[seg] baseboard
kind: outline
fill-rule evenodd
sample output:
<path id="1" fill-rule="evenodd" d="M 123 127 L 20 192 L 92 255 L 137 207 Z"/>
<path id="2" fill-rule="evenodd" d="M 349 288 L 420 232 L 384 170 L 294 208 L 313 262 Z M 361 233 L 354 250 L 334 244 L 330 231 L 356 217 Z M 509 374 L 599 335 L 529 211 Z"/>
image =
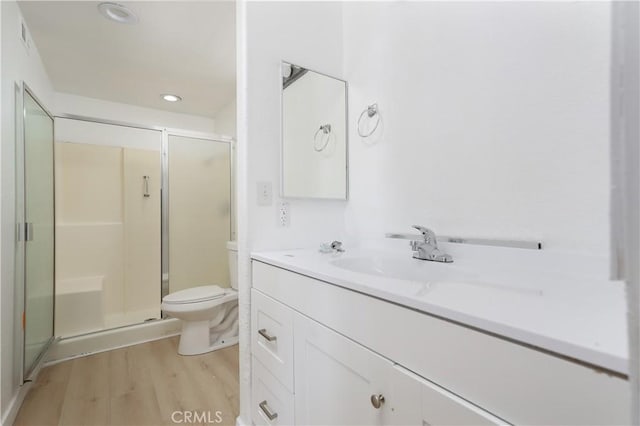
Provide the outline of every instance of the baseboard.
<path id="1" fill-rule="evenodd" d="M 170 337 L 181 334 L 181 321 L 174 318 L 159 320 L 146 323 L 114 329 L 68 338 L 63 338 L 50 350 L 45 365 L 52 365 L 64 361 L 84 356 Z"/>
<path id="2" fill-rule="evenodd" d="M 33 382 L 28 382 L 19 387 L 18 392 L 14 396 L 10 402 L 8 408 L 5 413 L 0 423 L 3 426 L 9 426 L 13 425 L 20 409 L 28 392 L 31 387 Z"/>

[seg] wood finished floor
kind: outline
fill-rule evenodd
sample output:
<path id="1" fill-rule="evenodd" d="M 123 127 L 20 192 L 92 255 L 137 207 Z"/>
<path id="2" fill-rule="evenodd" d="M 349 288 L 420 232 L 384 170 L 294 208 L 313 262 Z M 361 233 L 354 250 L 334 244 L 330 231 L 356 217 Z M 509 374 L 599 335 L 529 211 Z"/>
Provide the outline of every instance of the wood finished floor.
<path id="1" fill-rule="evenodd" d="M 14 424 L 31 426 L 52 425 L 74 426 L 79 425 L 173 425 L 172 414 L 176 411 L 205 412 L 205 423 L 185 422 L 181 424 L 211 424 L 217 420 L 216 411 L 220 412 L 222 418 L 221 425 L 234 425 L 239 409 L 239 370 L 237 345 L 202 355 L 194 356 L 178 356 L 177 351 L 178 337 L 174 337 L 75 359 L 44 368 L 25 399 Z M 176 414 L 174 420 L 183 420 L 182 414 Z"/>

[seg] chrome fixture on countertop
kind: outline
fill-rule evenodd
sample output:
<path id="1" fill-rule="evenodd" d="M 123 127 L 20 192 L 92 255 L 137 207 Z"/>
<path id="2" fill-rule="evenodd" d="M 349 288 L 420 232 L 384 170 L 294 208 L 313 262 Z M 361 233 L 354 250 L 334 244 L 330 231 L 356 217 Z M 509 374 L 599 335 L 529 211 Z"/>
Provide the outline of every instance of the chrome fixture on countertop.
<path id="1" fill-rule="evenodd" d="M 386 234 L 390 238 L 408 238 L 413 240 L 410 243 L 411 247 L 414 252 L 413 257 L 417 259 L 448 263 L 454 262 L 453 259 L 450 255 L 443 252 L 438 248 L 437 238 L 435 233 L 431 230 L 425 227 L 418 225 L 414 225 L 412 226 L 423 234 L 423 241 L 415 240 L 412 239 L 418 237 L 414 235 L 396 234 Z"/>
<path id="2" fill-rule="evenodd" d="M 342 247 L 342 242 L 336 240 L 330 243 L 322 243 L 319 249 L 319 252 L 324 253 L 332 253 L 336 254 L 338 253 L 342 253 L 346 250 Z"/>
<path id="3" fill-rule="evenodd" d="M 525 249 L 542 250 L 544 245 L 541 241 L 533 240 L 514 240 L 462 237 L 437 235 L 437 241 L 440 242 L 475 245 Z M 401 233 L 386 233 L 385 238 L 402 239 L 407 239 L 411 240 L 415 238 L 415 234 Z"/>

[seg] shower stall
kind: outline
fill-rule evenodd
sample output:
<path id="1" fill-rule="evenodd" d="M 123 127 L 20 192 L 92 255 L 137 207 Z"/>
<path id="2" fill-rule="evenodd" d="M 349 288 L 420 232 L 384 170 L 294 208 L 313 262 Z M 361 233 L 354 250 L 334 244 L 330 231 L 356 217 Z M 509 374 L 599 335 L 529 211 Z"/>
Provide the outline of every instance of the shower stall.
<path id="1" fill-rule="evenodd" d="M 161 319 L 161 298 L 170 292 L 201 285 L 229 286 L 226 244 L 231 239 L 232 219 L 231 187 L 233 140 L 215 136 L 62 115 L 55 120 L 55 282 L 55 336 L 69 337 Z"/>

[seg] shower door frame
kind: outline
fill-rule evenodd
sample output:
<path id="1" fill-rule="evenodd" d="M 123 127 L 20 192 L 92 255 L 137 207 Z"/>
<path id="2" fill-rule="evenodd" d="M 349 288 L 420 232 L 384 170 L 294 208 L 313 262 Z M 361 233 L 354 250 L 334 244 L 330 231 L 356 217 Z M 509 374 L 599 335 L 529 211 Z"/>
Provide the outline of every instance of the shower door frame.
<path id="1" fill-rule="evenodd" d="M 162 262 L 162 286 L 161 297 L 163 298 L 169 294 L 170 287 L 169 286 L 169 245 L 170 241 L 169 222 L 170 209 L 169 208 L 170 193 L 169 186 L 169 136 L 175 136 L 203 140 L 216 143 L 224 143 L 229 145 L 230 189 L 230 212 L 229 235 L 230 239 L 234 239 L 235 219 L 235 169 L 234 165 L 235 153 L 235 140 L 232 138 L 204 132 L 189 131 L 165 128 L 163 132 L 162 157 L 163 164 L 162 171 Z M 162 312 L 163 320 L 167 316 Z"/>
<path id="2" fill-rule="evenodd" d="M 26 333 L 25 320 L 27 297 L 27 230 L 27 197 L 26 176 L 27 172 L 26 161 L 26 119 L 25 98 L 28 94 L 52 121 L 52 150 L 55 143 L 55 117 L 38 97 L 26 82 L 22 80 L 21 84 L 16 84 L 14 95 L 20 95 L 20 109 L 19 118 L 20 124 L 16 119 L 16 168 L 15 173 L 16 179 L 15 183 L 16 191 L 16 215 L 15 219 L 16 225 L 16 247 L 14 263 L 20 265 L 20 271 L 16 271 L 15 298 L 16 306 L 22 308 L 19 317 L 19 354 L 18 358 L 20 383 L 24 384 L 31 381 L 40 368 L 53 342 L 57 340 L 55 333 L 55 244 L 56 239 L 55 224 L 55 151 L 53 151 L 52 164 L 53 206 L 53 265 L 52 273 L 53 283 L 53 305 L 51 323 L 51 336 L 42 348 L 40 352 L 30 366 L 26 370 Z M 21 209 L 18 209 L 17 199 L 21 199 Z"/>
<path id="3" fill-rule="evenodd" d="M 229 144 L 230 180 L 230 224 L 229 235 L 233 239 L 235 226 L 235 196 L 234 192 L 235 184 L 235 162 L 236 142 L 234 138 L 207 132 L 193 131 L 160 126 L 146 125 L 123 121 L 98 118 L 74 114 L 61 113 L 53 116 L 55 118 L 75 120 L 147 130 L 161 131 L 161 280 L 160 284 L 161 294 L 160 304 L 163 297 L 169 294 L 169 244 L 170 240 L 169 229 L 169 155 L 168 150 L 169 136 L 174 136 L 198 139 L 219 143 Z M 137 323 L 105 329 L 85 334 L 94 334 L 116 329 L 137 325 L 142 323 Z M 161 311 L 162 320 L 166 318 L 165 313 Z"/>

